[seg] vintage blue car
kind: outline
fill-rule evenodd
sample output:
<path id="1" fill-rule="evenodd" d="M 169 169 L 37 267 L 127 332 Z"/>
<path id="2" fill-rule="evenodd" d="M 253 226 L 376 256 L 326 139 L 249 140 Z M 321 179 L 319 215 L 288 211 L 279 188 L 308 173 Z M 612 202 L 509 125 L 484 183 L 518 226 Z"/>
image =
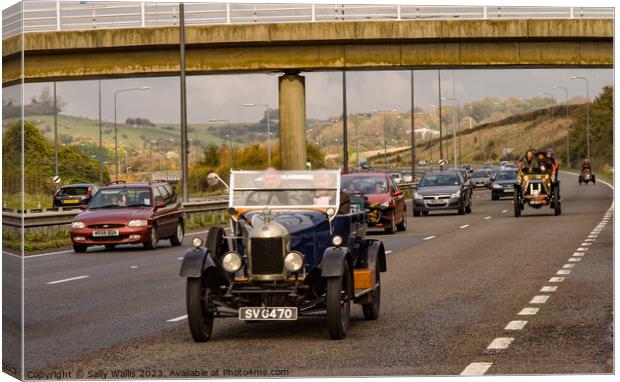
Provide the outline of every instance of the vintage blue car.
<path id="1" fill-rule="evenodd" d="M 296 320 L 305 315 L 325 314 L 329 336 L 333 339 L 343 339 L 349 326 L 351 303 L 362 304 L 364 317 L 369 320 L 377 320 L 380 307 L 380 272 L 386 272 L 385 250 L 382 241 L 364 238 L 367 226 L 367 216 L 363 201 L 340 192 L 340 172 L 324 170 L 312 171 L 278 171 L 270 169 L 264 171 L 232 171 L 230 179 L 229 213 L 231 217 L 230 232 L 220 228 L 210 228 L 205 244 L 198 237 L 183 258 L 180 275 L 187 278 L 186 300 L 189 326 L 193 338 L 197 343 L 211 340 L 214 318 L 235 317 L 242 321 Z"/>

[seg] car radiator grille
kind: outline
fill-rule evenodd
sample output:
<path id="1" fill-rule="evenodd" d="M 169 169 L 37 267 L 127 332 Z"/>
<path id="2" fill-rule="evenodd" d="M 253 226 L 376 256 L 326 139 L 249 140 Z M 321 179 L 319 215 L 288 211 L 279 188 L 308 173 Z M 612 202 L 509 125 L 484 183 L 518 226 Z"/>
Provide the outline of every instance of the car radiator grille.
<path id="1" fill-rule="evenodd" d="M 259 275 L 282 274 L 284 270 L 283 267 L 283 242 L 282 238 L 252 238 L 250 250 L 251 272 L 253 274 Z"/>
<path id="2" fill-rule="evenodd" d="M 123 224 L 91 224 L 93 225 L 88 225 L 88 228 L 100 229 L 103 228 L 118 228 L 126 226 Z"/>

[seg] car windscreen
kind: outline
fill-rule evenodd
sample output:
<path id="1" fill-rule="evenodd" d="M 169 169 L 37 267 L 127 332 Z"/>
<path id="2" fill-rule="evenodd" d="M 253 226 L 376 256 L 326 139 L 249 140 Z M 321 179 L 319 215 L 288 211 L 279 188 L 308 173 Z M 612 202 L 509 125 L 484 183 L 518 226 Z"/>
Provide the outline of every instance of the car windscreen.
<path id="1" fill-rule="evenodd" d="M 490 176 L 489 172 L 485 171 L 477 171 L 473 173 L 472 178 L 487 178 Z"/>
<path id="2" fill-rule="evenodd" d="M 285 171 L 267 170 L 265 171 L 232 171 L 231 176 L 231 191 L 230 206 L 235 207 L 303 207 L 307 208 L 316 207 L 322 208 L 327 207 L 337 207 L 339 203 L 339 189 L 340 175 L 339 171 L 329 170 L 305 171 Z"/>
<path id="3" fill-rule="evenodd" d="M 379 177 L 367 176 L 361 177 L 348 177 L 342 179 L 342 191 L 349 193 L 376 194 L 382 194 L 388 192 L 388 187 L 386 179 L 384 176 Z"/>
<path id="4" fill-rule="evenodd" d="M 100 189 L 89 204 L 89 209 L 98 208 L 120 208 L 143 207 L 149 207 L 153 205 L 150 189 L 147 187 L 115 187 L 109 188 Z"/>
<path id="5" fill-rule="evenodd" d="M 64 187 L 59 190 L 58 195 L 61 196 L 79 196 L 86 195 L 88 192 L 89 187 Z"/>
<path id="6" fill-rule="evenodd" d="M 502 180 L 516 180 L 517 176 L 516 172 L 512 171 L 509 171 L 505 172 L 500 172 L 497 176 L 495 180 L 497 181 Z"/>
<path id="7" fill-rule="evenodd" d="M 459 177 L 455 174 L 430 174 L 424 176 L 419 183 L 419 187 L 449 186 L 456 186 L 460 185 Z"/>

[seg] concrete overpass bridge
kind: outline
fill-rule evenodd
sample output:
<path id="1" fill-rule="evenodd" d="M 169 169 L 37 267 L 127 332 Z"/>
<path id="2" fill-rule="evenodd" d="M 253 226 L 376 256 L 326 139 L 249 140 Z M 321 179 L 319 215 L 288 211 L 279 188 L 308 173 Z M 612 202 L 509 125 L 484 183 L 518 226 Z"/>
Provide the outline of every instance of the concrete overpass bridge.
<path id="1" fill-rule="evenodd" d="M 396 6 L 394 15 L 381 14 L 376 17 L 355 17 L 358 13 L 343 10 L 327 19 L 317 19 L 316 6 L 312 6 L 309 22 L 299 17 L 297 8 L 288 20 L 279 13 L 259 20 L 255 10 L 253 23 L 240 18 L 241 23 L 235 23 L 230 5 L 226 5 L 224 22 L 201 26 L 199 20 L 185 27 L 185 66 L 187 75 L 198 74 L 255 72 L 283 72 L 279 78 L 281 138 L 287 148 L 282 154 L 290 168 L 303 168 L 305 161 L 305 85 L 301 72 L 313 70 L 414 69 L 443 68 L 499 68 L 613 67 L 613 13 L 589 10 L 589 18 L 571 8 L 561 8 L 553 13 L 545 13 L 545 7 L 521 14 L 503 8 L 504 15 L 480 6 L 480 12 L 469 9 L 444 16 L 420 17 L 420 7 L 416 8 L 418 17 L 408 17 L 407 9 Z M 60 3 L 56 3 L 55 28 L 28 24 L 25 12 L 23 18 L 24 34 L 3 33 L 3 87 L 21 82 L 32 82 L 150 76 L 176 76 L 180 73 L 179 27 L 175 25 L 149 25 L 144 3 L 128 3 L 141 6 L 140 24 L 136 26 L 128 22 L 110 25 L 109 16 L 101 25 L 88 29 L 74 26 L 64 31 Z M 22 49 L 24 59 L 23 74 L 21 65 Z"/>

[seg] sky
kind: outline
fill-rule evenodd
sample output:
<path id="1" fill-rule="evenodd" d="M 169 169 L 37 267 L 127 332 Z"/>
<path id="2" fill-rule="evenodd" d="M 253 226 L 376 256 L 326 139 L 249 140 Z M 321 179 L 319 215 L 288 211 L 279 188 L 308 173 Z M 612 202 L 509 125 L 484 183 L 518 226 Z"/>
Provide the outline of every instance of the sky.
<path id="1" fill-rule="evenodd" d="M 531 98 L 542 92 L 556 94 L 558 103 L 564 101 L 565 93 L 551 89 L 555 85 L 568 87 L 570 97 L 585 96 L 585 82 L 569 79 L 573 75 L 589 77 L 591 98 L 597 95 L 603 86 L 613 84 L 613 71 L 608 69 L 471 69 L 467 70 L 442 70 L 442 96 L 457 98 L 462 104 L 489 96 Z M 263 109 L 244 107 L 243 103 L 267 104 L 276 109 L 278 101 L 277 88 L 278 74 L 231 74 L 187 76 L 188 114 L 188 123 L 204 123 L 211 119 L 227 119 L 233 122 L 254 122 L 262 117 Z M 117 119 L 122 122 L 128 117 L 145 117 L 156 123 L 178 123 L 180 119 L 179 89 L 180 85 L 178 77 L 145 78 L 102 80 L 102 115 L 104 120 L 112 121 L 114 117 L 114 94 L 115 90 L 147 86 L 150 90 L 119 93 L 117 97 Z M 411 75 L 409 70 L 390 71 L 359 71 L 347 72 L 347 107 L 349 113 L 394 109 L 404 112 L 410 110 Z M 342 112 L 342 72 L 309 72 L 301 74 L 306 77 L 307 118 L 325 119 L 340 116 Z M 94 118 L 98 118 L 98 80 L 57 82 L 57 93 L 66 103 L 64 114 Z M 432 104 L 437 104 L 438 70 L 415 70 L 415 105 L 425 108 Z M 40 93 L 44 87 L 52 87 L 51 83 L 25 84 L 24 95 L 26 100 Z M 20 98 L 18 88 L 13 87 L 4 89 L 3 102 Z"/>

